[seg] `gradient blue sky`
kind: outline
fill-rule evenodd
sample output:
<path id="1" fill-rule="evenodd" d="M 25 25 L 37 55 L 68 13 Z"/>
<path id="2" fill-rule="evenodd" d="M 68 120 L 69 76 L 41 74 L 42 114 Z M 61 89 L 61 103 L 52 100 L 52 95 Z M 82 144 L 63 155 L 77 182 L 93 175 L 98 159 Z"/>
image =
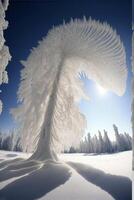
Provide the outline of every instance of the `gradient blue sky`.
<path id="1" fill-rule="evenodd" d="M 58 25 L 62 23 L 64 19 L 67 23 L 71 18 L 82 18 L 83 16 L 90 17 L 90 16 L 94 19 L 98 19 L 101 21 L 107 21 L 112 27 L 116 29 L 122 40 L 125 46 L 127 57 L 128 72 L 127 89 L 125 94 L 120 98 L 111 92 L 108 92 L 105 96 L 101 96 L 96 88 L 96 85 L 90 80 L 84 79 L 86 90 L 91 98 L 90 102 L 82 101 L 80 104 L 81 111 L 85 113 L 88 123 L 87 131 L 90 131 L 92 134 L 97 132 L 98 129 L 103 130 L 105 127 L 110 133 L 111 137 L 113 137 L 112 123 L 116 123 L 119 127 L 121 131 L 126 131 L 131 133 L 131 125 L 130 121 L 131 115 L 131 80 L 132 76 L 131 71 L 131 59 L 130 61 L 131 53 L 131 0 L 81 0 L 80 1 L 74 0 L 69 1 L 63 0 L 39 0 L 15 1 L 11 0 L 9 8 L 6 14 L 6 17 L 9 22 L 9 26 L 5 33 L 6 42 L 10 49 L 12 60 L 8 66 L 9 80 L 9 85 L 2 85 L 0 89 L 3 91 L 0 95 L 4 105 L 3 112 L 0 118 L 0 129 L 5 130 L 11 129 L 14 125 L 12 117 L 9 113 L 11 107 L 15 107 L 17 104 L 16 94 L 20 77 L 20 71 L 22 67 L 19 60 L 25 60 L 30 52 L 30 49 L 34 46 L 36 46 L 38 41 L 47 34 L 48 30 L 54 25 Z"/>

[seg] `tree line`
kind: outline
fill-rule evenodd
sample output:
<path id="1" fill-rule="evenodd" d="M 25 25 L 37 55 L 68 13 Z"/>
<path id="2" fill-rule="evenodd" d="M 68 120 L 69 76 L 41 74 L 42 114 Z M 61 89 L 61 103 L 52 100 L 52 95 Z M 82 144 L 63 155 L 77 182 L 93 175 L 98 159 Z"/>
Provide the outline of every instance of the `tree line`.
<path id="1" fill-rule="evenodd" d="M 0 132 L 0 148 L 1 150 L 14 151 L 22 151 L 20 140 L 20 136 L 15 132 L 17 131 L 13 131 L 10 133 L 6 133 Z"/>
<path id="2" fill-rule="evenodd" d="M 104 130 L 104 134 L 103 137 L 101 131 L 98 131 L 98 136 L 96 135 L 95 134 L 92 138 L 90 133 L 88 133 L 84 140 L 81 140 L 79 147 L 75 148 L 76 147 L 71 147 L 68 151 L 66 150 L 63 152 L 68 153 L 111 153 L 130 150 L 132 149 L 132 139 L 130 135 L 125 132 L 124 134 L 119 133 L 118 127 L 115 125 L 113 125 L 114 130 L 115 134 L 115 141 L 111 141 L 106 130 Z M 4 133 L 0 132 L 0 148 L 1 150 L 16 151 L 22 151 L 20 137 L 16 130 L 15 130 L 10 133 Z"/>
<path id="3" fill-rule="evenodd" d="M 132 148 L 132 137 L 128 134 L 125 132 L 124 134 L 120 133 L 119 132 L 118 127 L 114 124 L 113 126 L 115 134 L 115 141 L 111 141 L 109 138 L 108 134 L 106 130 L 104 130 L 104 132 L 103 137 L 101 131 L 98 131 L 98 136 L 96 135 L 95 134 L 92 138 L 90 133 L 86 134 L 88 135 L 80 142 L 80 144 L 78 148 L 76 148 L 72 146 L 67 152 L 65 149 L 65 153 L 111 153 L 124 151 L 131 150 Z"/>

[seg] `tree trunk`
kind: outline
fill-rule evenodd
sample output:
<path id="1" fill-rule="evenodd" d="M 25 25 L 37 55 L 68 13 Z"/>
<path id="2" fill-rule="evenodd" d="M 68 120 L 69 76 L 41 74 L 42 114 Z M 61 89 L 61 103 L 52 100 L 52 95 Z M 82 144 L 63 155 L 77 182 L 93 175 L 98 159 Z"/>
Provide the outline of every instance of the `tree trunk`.
<path id="1" fill-rule="evenodd" d="M 52 139 L 53 135 L 52 134 L 52 130 L 53 116 L 55 111 L 55 107 L 57 100 L 58 84 L 59 86 L 60 77 L 62 70 L 62 62 L 59 66 L 56 77 L 55 78 L 53 85 L 51 94 L 49 98 L 48 105 L 45 113 L 44 120 L 42 127 L 41 132 L 39 136 L 40 137 L 38 142 L 36 150 L 33 154 L 30 159 L 41 160 L 41 161 L 49 159 L 56 160 L 58 160 L 56 153 L 51 148 L 52 143 Z"/>

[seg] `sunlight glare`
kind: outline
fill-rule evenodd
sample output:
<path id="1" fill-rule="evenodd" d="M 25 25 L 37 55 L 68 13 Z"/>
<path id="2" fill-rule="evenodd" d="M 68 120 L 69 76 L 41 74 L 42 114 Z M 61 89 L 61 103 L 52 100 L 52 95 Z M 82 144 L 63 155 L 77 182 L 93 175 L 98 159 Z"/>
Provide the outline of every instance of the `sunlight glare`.
<path id="1" fill-rule="evenodd" d="M 101 86 L 97 84 L 97 88 L 99 92 L 101 95 L 105 95 L 107 92 L 107 90 Z"/>

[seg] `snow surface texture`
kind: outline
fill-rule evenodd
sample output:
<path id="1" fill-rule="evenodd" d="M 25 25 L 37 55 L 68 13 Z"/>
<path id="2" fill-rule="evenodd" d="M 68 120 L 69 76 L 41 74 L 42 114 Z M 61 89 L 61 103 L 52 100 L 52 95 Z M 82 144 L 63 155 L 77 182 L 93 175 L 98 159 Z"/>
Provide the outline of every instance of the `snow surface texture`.
<path id="1" fill-rule="evenodd" d="M 91 200 L 132 200 L 131 191 L 131 157 L 132 152 L 130 151 L 114 154 L 97 155 L 87 154 L 63 154 L 59 155 L 61 162 L 48 161 L 42 162 L 36 161 L 32 161 L 27 159 L 30 155 L 30 154 L 14 152 L 0 151 L 0 199 L 9 200 L 32 200 L 36 199 L 45 200 Z"/>
<path id="2" fill-rule="evenodd" d="M 33 48 L 30 55 L 26 61 L 22 61 L 23 65 L 25 66 L 21 73 L 21 81 L 18 93 L 18 98 L 21 103 L 19 107 L 12 110 L 13 115 L 20 123 L 20 131 L 22 144 L 24 151 L 33 151 L 33 148 L 37 147 L 36 151 L 33 158 L 43 160 L 55 156 L 55 152 L 67 149 L 71 146 L 77 146 L 84 132 L 86 125 L 86 120 L 83 114 L 81 114 L 78 107 L 78 103 L 81 98 L 88 99 L 90 98 L 85 94 L 80 76 L 83 74 L 96 82 L 105 88 L 113 91 L 117 94 L 120 95 L 124 94 L 127 74 L 125 52 L 124 47 L 117 33 L 106 23 L 101 23 L 90 18 L 89 20 L 85 19 L 81 20 L 73 20 L 69 23 L 56 27 L 49 31 L 47 36 L 42 40 L 36 48 Z"/>
<path id="3" fill-rule="evenodd" d="M 7 64 L 8 66 L 8 63 L 11 58 L 9 51 L 9 49 L 5 44 L 4 45 L 5 41 L 3 34 L 3 31 L 8 27 L 8 23 L 5 19 L 5 11 L 7 10 L 8 4 L 8 0 L 1 1 L 1 0 L 0 1 L 0 86 L 3 83 L 8 83 L 8 75 L 6 69 L 5 71 Z M 2 102 L 0 99 L 0 114 L 2 111 Z"/>

